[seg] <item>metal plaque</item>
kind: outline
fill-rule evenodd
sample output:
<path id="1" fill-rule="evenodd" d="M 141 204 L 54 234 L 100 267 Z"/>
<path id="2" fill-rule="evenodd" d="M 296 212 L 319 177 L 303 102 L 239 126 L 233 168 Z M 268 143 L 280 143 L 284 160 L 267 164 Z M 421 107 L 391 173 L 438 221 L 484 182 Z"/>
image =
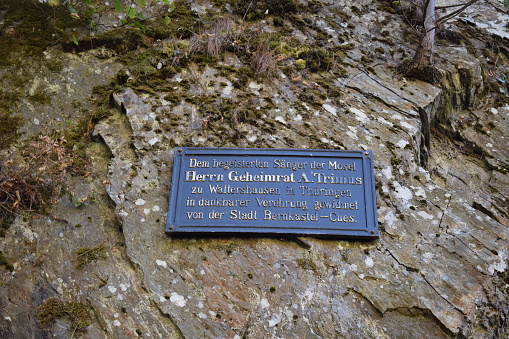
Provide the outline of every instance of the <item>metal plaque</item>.
<path id="1" fill-rule="evenodd" d="M 166 228 L 168 234 L 220 233 L 227 234 L 303 235 L 366 238 L 378 238 L 374 175 L 373 157 L 370 151 L 303 150 L 285 149 L 182 148 L 176 148 Z"/>

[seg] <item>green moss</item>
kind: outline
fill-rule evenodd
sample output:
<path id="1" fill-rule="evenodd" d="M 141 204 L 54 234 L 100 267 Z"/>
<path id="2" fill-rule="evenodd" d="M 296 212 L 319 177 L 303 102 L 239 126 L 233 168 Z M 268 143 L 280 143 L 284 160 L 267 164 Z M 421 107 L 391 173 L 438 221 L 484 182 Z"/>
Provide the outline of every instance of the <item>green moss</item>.
<path id="1" fill-rule="evenodd" d="M 297 12 L 301 9 L 301 5 L 299 5 L 297 1 L 293 0 L 255 0 L 251 1 L 233 0 L 231 4 L 236 14 L 242 17 L 246 20 L 256 20 L 264 18 L 267 14 L 288 17 Z"/>
<path id="2" fill-rule="evenodd" d="M 400 159 L 398 159 L 394 157 L 392 158 L 391 159 L 391 163 L 393 166 L 397 166 L 401 164 L 402 162 L 402 160 Z"/>
<path id="3" fill-rule="evenodd" d="M 315 50 L 312 50 L 299 54 L 299 58 L 306 60 L 307 66 L 310 71 L 315 72 L 328 70 L 332 69 L 337 61 L 341 61 L 335 55 L 333 51 L 328 50 L 324 49 L 319 49 Z"/>
<path id="4" fill-rule="evenodd" d="M 8 147 L 18 139 L 21 134 L 17 131 L 23 125 L 23 119 L 18 116 L 13 116 L 9 113 L 1 112 L 0 110 L 0 150 Z"/>
<path id="5" fill-rule="evenodd" d="M 76 256 L 74 260 L 75 264 L 75 268 L 79 269 L 82 268 L 89 263 L 93 262 L 97 260 L 105 257 L 105 245 L 103 241 L 97 245 L 91 248 L 79 248 L 75 251 Z"/>
<path id="6" fill-rule="evenodd" d="M 7 72 L 2 79 L 11 84 L 12 84 L 7 92 L 5 89 L 0 88 L 0 115 L 2 111 L 10 111 L 11 107 L 15 107 L 17 103 L 18 103 L 22 93 L 21 87 L 23 87 L 28 80 L 28 79 L 21 84 L 17 84 L 12 78 L 17 78 L 12 74 Z"/>
<path id="7" fill-rule="evenodd" d="M 290 35 L 282 33 L 270 33 L 268 34 L 262 34 L 253 39 L 252 39 L 251 43 L 256 47 L 262 43 L 267 43 L 271 50 L 278 54 L 283 54 L 289 57 L 298 58 L 300 54 L 306 52 L 310 50 L 310 46 L 302 43 L 295 38 Z"/>
<path id="8" fill-rule="evenodd" d="M 189 2 L 175 2 L 175 8 L 169 16 L 171 20 L 167 24 L 164 18 L 157 18 L 146 26 L 146 35 L 154 39 L 168 39 L 168 37 L 178 37 L 182 39 L 186 39 L 192 36 L 194 31 L 196 30 L 196 26 L 201 25 L 200 19 L 195 12 L 191 10 Z"/>
<path id="9" fill-rule="evenodd" d="M 13 265 L 5 258 L 2 251 L 0 251 L 0 266 L 1 266 L 5 267 L 8 271 L 12 272 L 14 269 Z"/>
<path id="10" fill-rule="evenodd" d="M 47 47 L 53 45 L 59 41 L 65 41 L 69 40 L 69 35 L 66 30 L 82 25 L 80 21 L 72 19 L 67 11 L 62 7 L 58 7 L 52 8 L 46 4 L 37 1 L 23 0 L 2 0 L 2 7 L 7 9 L 5 19 L 0 36 L 0 58 L 3 66 L 14 65 L 22 65 L 27 56 L 39 56 L 45 51 Z"/>
<path id="11" fill-rule="evenodd" d="M 64 58 L 59 56 L 58 57 L 54 56 L 53 56 L 50 58 L 45 59 L 45 63 L 49 70 L 52 72 L 58 73 L 62 71 L 64 67 Z"/>
<path id="12" fill-rule="evenodd" d="M 301 70 L 306 68 L 306 61 L 302 59 L 299 59 L 295 61 L 295 64 L 298 69 L 302 69 Z"/>
<path id="13" fill-rule="evenodd" d="M 314 261 L 308 258 L 300 258 L 296 260 L 298 265 L 299 265 L 302 269 L 315 271 L 319 268 L 318 267 Z"/>
<path id="14" fill-rule="evenodd" d="M 48 104 L 50 101 L 50 96 L 43 90 L 39 90 L 32 95 L 28 97 L 28 100 L 32 103 L 44 104 Z"/>
<path id="15" fill-rule="evenodd" d="M 44 327 L 48 328 L 58 319 L 65 319 L 70 322 L 71 328 L 71 332 L 76 333 L 84 333 L 86 329 L 92 322 L 92 318 L 86 305 L 80 302 L 74 301 L 68 301 L 64 302 L 55 296 L 47 299 L 42 305 L 37 308 L 36 316 L 40 324 Z"/>

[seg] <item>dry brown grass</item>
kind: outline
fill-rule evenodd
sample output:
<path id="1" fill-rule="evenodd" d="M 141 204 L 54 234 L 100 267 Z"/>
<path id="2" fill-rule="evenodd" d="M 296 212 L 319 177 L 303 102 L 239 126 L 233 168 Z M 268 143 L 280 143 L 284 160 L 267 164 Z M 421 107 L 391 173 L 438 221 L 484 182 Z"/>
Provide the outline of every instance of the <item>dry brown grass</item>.
<path id="1" fill-rule="evenodd" d="M 278 57 L 276 53 L 270 49 L 269 44 L 263 43 L 258 46 L 252 57 L 251 66 L 254 72 L 255 76 L 262 77 L 271 77 L 275 75 L 277 68 Z"/>
<path id="2" fill-rule="evenodd" d="M 214 21 L 209 28 L 200 34 L 193 35 L 190 40 L 190 50 L 191 54 L 202 53 L 215 57 L 218 57 L 226 47 L 227 45 L 232 43 L 232 30 L 234 22 L 230 16 L 225 16 Z"/>
<path id="3" fill-rule="evenodd" d="M 50 202 L 51 197 L 58 196 L 62 189 L 64 177 L 68 171 L 72 169 L 75 156 L 71 154 L 65 146 L 65 139 L 46 135 L 41 135 L 35 140 L 29 143 L 27 147 L 20 151 L 16 150 L 0 158 L 0 224 L 20 211 L 29 211 L 43 208 Z"/>

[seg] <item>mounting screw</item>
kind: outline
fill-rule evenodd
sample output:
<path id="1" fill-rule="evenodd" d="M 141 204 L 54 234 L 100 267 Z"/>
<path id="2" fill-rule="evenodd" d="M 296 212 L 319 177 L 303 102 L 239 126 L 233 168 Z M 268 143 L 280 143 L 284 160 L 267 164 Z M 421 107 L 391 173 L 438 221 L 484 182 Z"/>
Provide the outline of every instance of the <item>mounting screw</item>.
<path id="1" fill-rule="evenodd" d="M 365 155 L 368 156 L 369 154 L 369 152 L 365 152 Z"/>
<path id="2" fill-rule="evenodd" d="M 178 152 L 181 153 L 184 151 L 181 149 L 179 149 Z"/>
<path id="3" fill-rule="evenodd" d="M 370 231 L 371 234 L 375 234 L 375 231 L 373 230 Z"/>

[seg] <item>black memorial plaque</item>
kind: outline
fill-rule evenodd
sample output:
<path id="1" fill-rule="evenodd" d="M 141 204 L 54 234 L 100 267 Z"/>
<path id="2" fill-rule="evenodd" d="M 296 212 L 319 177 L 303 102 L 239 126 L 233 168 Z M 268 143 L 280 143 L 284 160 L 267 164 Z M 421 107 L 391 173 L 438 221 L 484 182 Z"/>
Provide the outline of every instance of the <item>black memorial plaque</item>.
<path id="1" fill-rule="evenodd" d="M 364 238 L 377 238 L 378 234 L 374 178 L 373 157 L 371 151 L 351 151 L 271 149 L 189 148 L 176 148 L 166 228 L 167 234 L 192 235 L 196 233 L 208 234 L 215 233 L 232 234 L 299 235 Z"/>

